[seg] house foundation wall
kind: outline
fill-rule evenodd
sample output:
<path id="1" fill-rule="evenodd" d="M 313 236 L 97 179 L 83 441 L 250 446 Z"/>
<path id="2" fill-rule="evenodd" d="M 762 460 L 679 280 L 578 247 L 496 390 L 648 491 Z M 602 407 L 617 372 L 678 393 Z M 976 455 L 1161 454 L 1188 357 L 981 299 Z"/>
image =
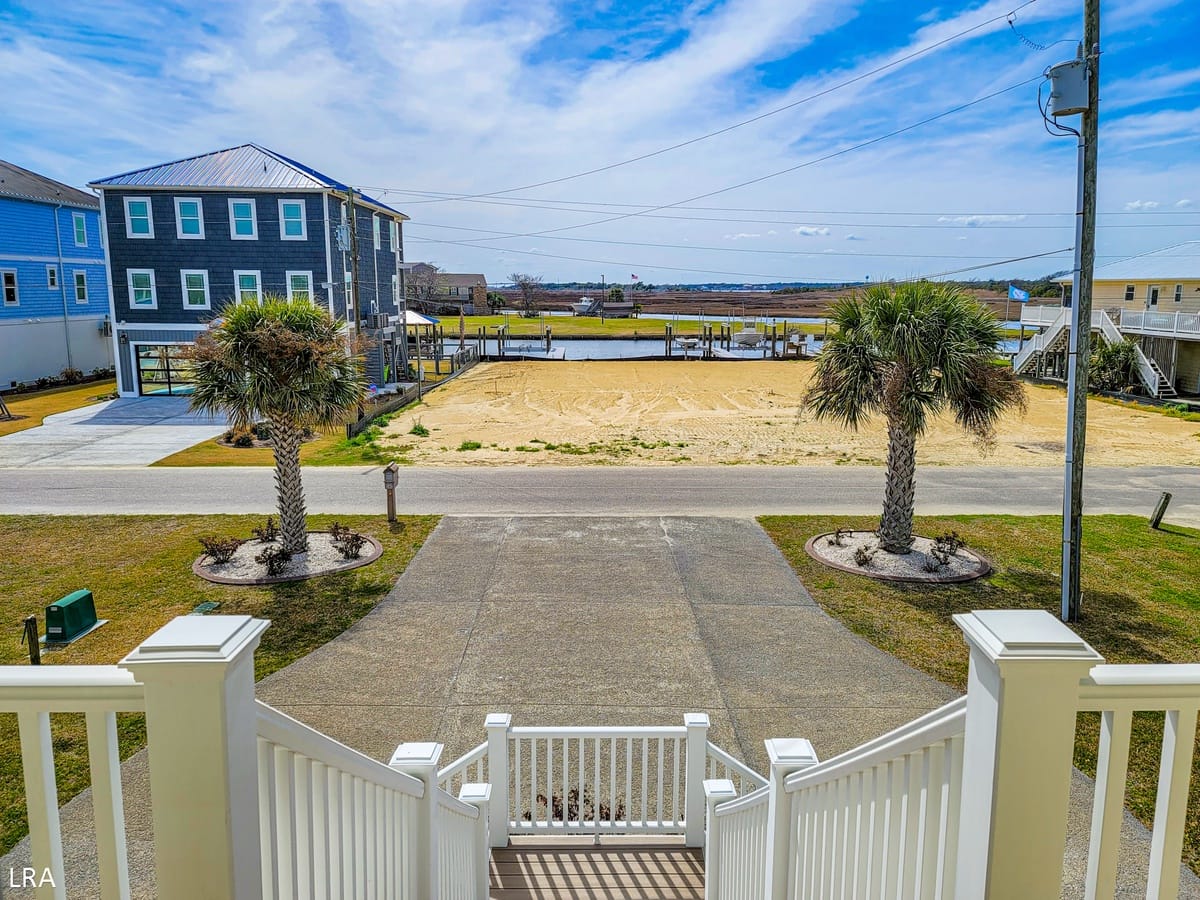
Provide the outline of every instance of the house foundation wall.
<path id="1" fill-rule="evenodd" d="M 9 388 L 21 383 L 35 382 L 38 378 L 56 376 L 69 365 L 86 374 L 97 368 L 107 368 L 113 364 L 111 338 L 100 331 L 104 316 L 72 316 L 69 321 L 69 331 L 64 329 L 63 318 L 40 318 L 32 320 L 0 320 L 0 388 Z M 68 355 L 68 337 L 71 351 Z"/>

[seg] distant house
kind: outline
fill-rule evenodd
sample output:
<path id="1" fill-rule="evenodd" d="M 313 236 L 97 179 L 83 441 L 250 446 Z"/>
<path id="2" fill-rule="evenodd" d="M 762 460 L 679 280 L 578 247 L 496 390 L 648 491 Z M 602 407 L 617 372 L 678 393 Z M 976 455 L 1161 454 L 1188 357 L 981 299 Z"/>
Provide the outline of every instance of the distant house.
<path id="1" fill-rule="evenodd" d="M 1140 381 L 1148 394 L 1162 398 L 1200 394 L 1200 241 L 1190 241 L 1097 267 L 1093 270 L 1092 329 L 1105 341 L 1130 339 L 1136 342 Z M 1018 371 L 1053 376 L 1065 372 L 1064 358 L 1070 322 L 1070 308 L 1057 306 L 1029 306 L 1022 313 L 1022 323 L 1040 329 L 1034 339 L 1026 344 L 1013 362 Z M 1071 275 L 1057 280 L 1065 286 L 1072 285 Z"/>
<path id="2" fill-rule="evenodd" d="M 435 307 L 452 307 L 455 312 L 461 307 L 466 307 L 466 312 L 485 310 L 487 299 L 487 278 L 481 274 L 465 274 L 444 272 L 427 263 L 413 264 L 409 282 L 409 297 Z"/>
<path id="3" fill-rule="evenodd" d="M 0 304 L 0 389 L 56 375 L 68 368 L 86 372 L 113 365 L 106 316 L 109 310 L 98 201 L 94 195 L 71 187 L 8 162 L 0 161 L 0 285 L 3 295 Z"/>
<path id="4" fill-rule="evenodd" d="M 114 346 L 121 395 L 190 393 L 190 371 L 180 352 L 232 299 L 260 299 L 265 293 L 316 300 L 371 340 L 367 376 L 377 384 L 388 380 L 403 349 L 395 345 L 388 319 L 398 312 L 404 277 L 402 223 L 408 217 L 376 200 L 355 192 L 354 215 L 358 266 L 355 284 L 349 221 L 349 186 L 259 145 L 247 144 L 99 179 L 90 185 L 100 192 L 109 263 Z"/>

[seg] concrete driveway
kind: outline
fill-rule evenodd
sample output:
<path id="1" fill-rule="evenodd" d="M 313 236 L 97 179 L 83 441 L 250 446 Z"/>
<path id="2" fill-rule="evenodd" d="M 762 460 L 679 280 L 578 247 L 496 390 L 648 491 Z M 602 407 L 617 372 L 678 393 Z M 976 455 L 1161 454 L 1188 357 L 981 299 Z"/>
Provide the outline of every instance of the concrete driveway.
<path id="1" fill-rule="evenodd" d="M 211 418 L 189 412 L 187 397 L 145 397 L 117 399 L 46 417 L 43 425 L 0 438 L 0 468 L 145 466 L 200 442 L 217 436 L 227 428 L 225 417 Z"/>

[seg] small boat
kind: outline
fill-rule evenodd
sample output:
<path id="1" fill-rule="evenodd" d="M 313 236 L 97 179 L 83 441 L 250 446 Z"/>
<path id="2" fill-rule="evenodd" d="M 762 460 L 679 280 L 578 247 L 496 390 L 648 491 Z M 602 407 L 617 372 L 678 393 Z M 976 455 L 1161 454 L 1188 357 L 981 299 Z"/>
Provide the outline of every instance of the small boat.
<path id="1" fill-rule="evenodd" d="M 732 335 L 732 339 L 733 343 L 740 347 L 756 347 L 762 344 L 765 339 L 765 335 L 757 330 L 753 329 L 738 331 Z"/>
<path id="2" fill-rule="evenodd" d="M 581 298 L 576 302 L 571 304 L 572 310 L 576 316 L 582 316 L 595 315 L 599 304 L 598 300 L 587 296 Z"/>
<path id="3" fill-rule="evenodd" d="M 693 336 L 678 336 L 674 338 L 675 343 L 680 347 L 685 350 L 695 349 L 700 343 L 701 338 Z"/>

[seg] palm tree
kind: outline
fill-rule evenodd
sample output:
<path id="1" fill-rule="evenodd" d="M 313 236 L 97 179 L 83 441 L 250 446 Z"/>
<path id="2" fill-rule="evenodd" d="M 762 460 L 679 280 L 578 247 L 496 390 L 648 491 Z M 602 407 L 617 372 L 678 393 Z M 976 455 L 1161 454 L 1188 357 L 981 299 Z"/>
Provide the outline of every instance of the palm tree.
<path id="1" fill-rule="evenodd" d="M 956 422 L 973 436 L 983 452 L 993 446 L 995 423 L 1008 408 L 1025 409 L 1024 391 L 1010 367 L 995 366 L 996 346 L 1002 335 L 1001 325 L 987 309 L 958 288 L 929 282 L 870 287 L 863 295 L 842 299 L 833 308 L 830 321 L 837 326 L 823 348 L 805 401 L 818 417 L 836 420 L 854 429 L 874 414 L 883 413 L 888 425 L 888 453 L 884 506 L 878 533 L 880 549 L 893 553 L 907 553 L 911 549 L 917 438 L 923 434 L 931 418 L 948 409 L 953 412 Z"/>
<path id="2" fill-rule="evenodd" d="M 192 410 L 209 413 L 224 412 L 234 427 L 246 427 L 261 419 L 270 421 L 282 545 L 291 552 L 301 552 L 307 547 L 307 524 L 299 452 L 305 430 L 327 430 L 341 423 L 362 398 L 366 384 L 361 360 L 335 320 L 325 310 L 306 300 L 289 301 L 277 295 L 266 295 L 261 303 L 251 300 L 231 304 L 202 332 L 188 354 L 194 363 L 194 391 L 189 402 Z"/>

